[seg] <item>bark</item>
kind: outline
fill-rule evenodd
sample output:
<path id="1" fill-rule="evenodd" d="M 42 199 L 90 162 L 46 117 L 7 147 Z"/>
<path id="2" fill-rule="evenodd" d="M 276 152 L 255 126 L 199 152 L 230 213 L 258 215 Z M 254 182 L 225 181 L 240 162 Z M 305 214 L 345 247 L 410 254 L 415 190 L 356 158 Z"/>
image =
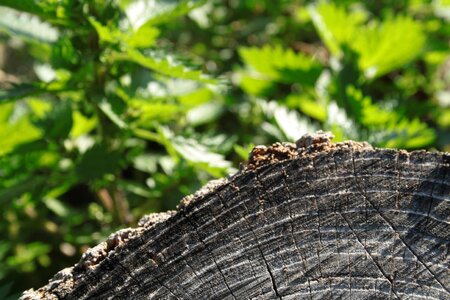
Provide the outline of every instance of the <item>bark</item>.
<path id="1" fill-rule="evenodd" d="M 382 299 L 389 298 L 414 299 L 418 298 L 450 299 L 450 261 L 449 257 L 450 227 L 449 165 L 450 157 L 449 153 L 411 152 L 373 148 L 366 143 L 349 142 L 333 144 L 329 141 L 330 136 L 323 134 L 304 136 L 295 144 L 275 144 L 270 147 L 256 147 L 251 154 L 248 165 L 239 172 L 227 179 L 211 182 L 193 195 L 183 198 L 177 211 L 145 216 L 136 228 L 122 230 L 114 234 L 105 242 L 85 253 L 79 263 L 58 273 L 47 285 L 35 291 L 31 290 L 24 293 L 21 299 L 292 299 Z"/>

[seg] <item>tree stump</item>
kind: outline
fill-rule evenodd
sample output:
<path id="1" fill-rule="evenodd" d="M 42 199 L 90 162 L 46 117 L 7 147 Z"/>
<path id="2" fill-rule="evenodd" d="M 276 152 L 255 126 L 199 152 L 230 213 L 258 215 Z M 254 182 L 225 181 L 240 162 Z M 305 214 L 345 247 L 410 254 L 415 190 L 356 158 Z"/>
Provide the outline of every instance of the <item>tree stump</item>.
<path id="1" fill-rule="evenodd" d="M 211 182 L 193 195 L 184 198 L 176 211 L 146 216 L 140 222 L 138 228 L 121 230 L 110 236 L 107 241 L 87 251 L 75 266 L 61 271 L 45 286 L 35 291 L 26 291 L 20 299 L 323 299 L 423 299 L 450 299 L 450 240 L 449 153 L 412 152 L 372 148 L 369 144 L 353 142 L 331 143 L 329 134 L 319 133 L 302 137 L 296 144 L 278 143 L 268 147 L 255 147 L 246 166 L 236 174 L 226 179 Z"/>

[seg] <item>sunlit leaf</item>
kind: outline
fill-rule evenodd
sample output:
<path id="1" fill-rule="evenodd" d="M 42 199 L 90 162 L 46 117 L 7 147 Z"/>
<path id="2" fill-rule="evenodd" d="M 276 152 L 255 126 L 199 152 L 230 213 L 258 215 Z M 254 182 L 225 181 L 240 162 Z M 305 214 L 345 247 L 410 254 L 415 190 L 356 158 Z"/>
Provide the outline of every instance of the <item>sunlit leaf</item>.
<path id="1" fill-rule="evenodd" d="M 108 100 L 104 99 L 98 105 L 102 112 L 116 125 L 120 128 L 123 129 L 128 127 L 128 125 L 123 121 L 119 115 L 115 110 L 113 105 L 112 105 L 111 101 L 106 101 Z"/>
<path id="2" fill-rule="evenodd" d="M 119 41 L 120 36 L 117 32 L 113 31 L 113 29 L 103 25 L 93 17 L 89 17 L 91 18 L 88 18 L 89 23 L 94 27 L 98 35 L 101 42 L 110 42 L 110 43 Z"/>
<path id="3" fill-rule="evenodd" d="M 312 99 L 307 96 L 299 95 L 290 95 L 286 100 L 288 106 L 293 107 L 298 107 L 304 114 L 309 116 L 320 121 L 325 121 L 327 117 L 327 113 L 326 109 L 323 105 Z"/>
<path id="4" fill-rule="evenodd" d="M 302 136 L 307 133 L 316 131 L 316 128 L 305 119 L 300 116 L 296 111 L 290 110 L 283 106 L 279 106 L 274 112 L 274 117 L 277 124 L 283 133 L 286 138 L 290 141 L 294 142 Z"/>
<path id="5" fill-rule="evenodd" d="M 138 156 L 133 159 L 133 166 L 138 170 L 145 172 L 150 173 L 150 174 L 156 172 L 157 168 L 157 164 L 159 157 L 159 156 L 152 154 L 143 154 Z"/>
<path id="6" fill-rule="evenodd" d="M 12 150 L 20 144 L 35 140 L 41 137 L 42 133 L 31 121 L 28 115 L 26 115 L 15 121 L 7 122 L 1 124 L 0 129 L 0 156 L 4 155 Z"/>
<path id="7" fill-rule="evenodd" d="M 248 159 L 249 155 L 249 154 L 255 146 L 254 144 L 250 144 L 246 147 L 243 147 L 237 144 L 233 146 L 234 151 L 238 154 L 241 159 L 245 161 Z"/>
<path id="8" fill-rule="evenodd" d="M 306 85 L 313 85 L 317 79 L 321 72 L 322 68 L 319 62 L 301 53 L 296 53 L 290 49 L 284 49 L 279 46 L 272 47 L 267 45 L 262 48 L 250 47 L 252 48 L 240 48 L 239 53 L 248 68 L 255 71 L 260 74 L 260 78 L 264 79 L 265 78 L 287 83 L 298 83 Z"/>
<path id="9" fill-rule="evenodd" d="M 194 80 L 206 83 L 215 83 L 215 80 L 211 79 L 204 75 L 199 71 L 192 70 L 187 68 L 183 65 L 177 62 L 169 56 L 161 56 L 156 52 L 150 52 L 146 55 L 135 49 L 128 49 L 126 53 L 114 53 L 106 58 L 112 61 L 131 61 L 156 72 L 169 77 L 187 79 Z"/>
<path id="10" fill-rule="evenodd" d="M 345 54 L 345 46 L 354 51 L 359 56 L 358 63 L 365 76 L 369 79 L 380 76 L 402 66 L 416 58 L 422 51 L 426 39 L 422 24 L 408 16 L 403 16 L 389 17 L 381 22 L 373 20 L 369 23 L 366 22 L 366 15 L 359 12 L 348 12 L 344 7 L 331 3 L 320 2 L 321 4 L 314 6 L 310 6 L 310 12 L 315 26 L 324 42 L 333 54 L 340 58 Z"/>
<path id="11" fill-rule="evenodd" d="M 48 198 L 43 201 L 44 203 L 52 212 L 61 217 L 64 217 L 70 215 L 70 208 L 62 202 L 60 200 L 52 198 Z"/>
<path id="12" fill-rule="evenodd" d="M 78 137 L 84 134 L 88 133 L 96 127 L 97 123 L 97 122 L 96 118 L 88 118 L 84 116 L 78 111 L 73 111 L 72 120 L 73 118 L 73 126 L 70 132 L 70 136 L 74 138 Z"/>
<path id="13" fill-rule="evenodd" d="M 347 88 L 347 100 L 350 104 L 353 112 L 353 116 L 360 125 L 371 130 L 371 134 L 366 138 L 371 142 L 379 146 L 387 147 L 415 149 L 429 145 L 434 141 L 436 137 L 434 131 L 425 124 L 416 119 L 412 120 L 407 119 L 396 111 L 385 109 L 374 103 L 368 96 L 364 96 L 361 91 L 351 86 Z"/>
<path id="14" fill-rule="evenodd" d="M 129 102 L 131 108 L 133 108 L 133 114 L 137 116 L 138 120 L 138 124 L 144 127 L 152 126 L 158 122 L 165 122 L 179 118 L 179 112 L 181 111 L 181 107 L 179 105 L 172 103 L 167 103 L 150 101 L 140 100 L 133 100 Z"/>
<path id="15" fill-rule="evenodd" d="M 125 40 L 126 44 L 131 47 L 136 48 L 142 48 L 149 47 L 154 45 L 160 33 L 158 29 L 149 25 L 143 25 L 134 32 L 128 37 Z"/>
<path id="16" fill-rule="evenodd" d="M 4 7 L 0 7 L 0 32 L 2 31 L 11 36 L 22 39 L 28 42 L 53 43 L 58 39 L 58 31 L 50 25 L 37 17 L 23 12 L 20 13 L 12 9 Z M 28 2 L 26 1 L 15 1 L 18 2 Z M 5 5 L 2 1 L 1 5 Z"/>
<path id="17" fill-rule="evenodd" d="M 183 15 L 206 2 L 206 0 L 178 0 L 180 1 L 172 0 L 138 0 L 129 2 L 125 8 L 125 13 L 128 19 L 134 28 L 138 28 L 145 24 L 148 25 L 154 25 L 166 22 Z"/>
<path id="18" fill-rule="evenodd" d="M 195 126 L 212 122 L 220 116 L 224 110 L 223 105 L 217 102 L 211 102 L 196 107 L 188 111 L 186 117 L 187 121 L 190 125 Z"/>
<path id="19" fill-rule="evenodd" d="M 183 138 L 178 136 L 172 141 L 172 145 L 181 156 L 187 160 L 196 163 L 205 163 L 213 167 L 222 168 L 227 168 L 231 167 L 231 163 L 225 160 L 223 156 L 219 154 L 210 152 L 206 147 L 200 144 L 195 140 Z"/>

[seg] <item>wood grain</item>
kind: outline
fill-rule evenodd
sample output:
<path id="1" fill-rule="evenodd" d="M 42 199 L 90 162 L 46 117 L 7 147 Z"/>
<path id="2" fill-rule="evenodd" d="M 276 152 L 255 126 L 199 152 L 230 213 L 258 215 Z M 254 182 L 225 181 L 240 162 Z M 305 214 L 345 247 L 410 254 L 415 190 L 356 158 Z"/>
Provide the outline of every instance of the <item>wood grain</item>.
<path id="1" fill-rule="evenodd" d="M 338 144 L 313 139 L 311 143 L 297 143 L 297 155 L 281 156 L 273 155 L 271 147 L 257 154 L 271 155 L 272 159 L 263 159 L 263 164 L 256 161 L 228 179 L 212 182 L 194 195 L 184 198 L 177 211 L 148 216 L 142 220 L 138 228 L 126 229 L 114 234 L 105 242 L 85 253 L 78 264 L 59 273 L 44 288 L 24 292 L 22 299 L 391 299 L 450 299 L 450 188 L 449 171 L 450 155 L 445 153 L 411 152 L 381 149 L 374 149 L 367 144 L 350 142 Z"/>

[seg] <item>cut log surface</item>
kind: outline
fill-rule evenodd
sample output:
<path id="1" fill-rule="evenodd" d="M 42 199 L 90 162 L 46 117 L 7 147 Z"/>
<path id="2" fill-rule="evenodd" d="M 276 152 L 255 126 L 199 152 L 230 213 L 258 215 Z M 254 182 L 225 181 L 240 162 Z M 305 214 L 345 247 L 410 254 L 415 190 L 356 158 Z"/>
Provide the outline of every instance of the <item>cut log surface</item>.
<path id="1" fill-rule="evenodd" d="M 278 143 L 268 147 L 258 146 L 252 151 L 248 164 L 236 174 L 226 179 L 211 182 L 195 194 L 184 198 L 176 211 L 146 216 L 140 222 L 138 228 L 121 230 L 110 236 L 107 241 L 87 251 L 75 266 L 63 270 L 54 276 L 47 285 L 37 290 L 26 291 L 20 299 L 388 299 L 450 299 L 450 206 L 449 153 L 411 152 L 372 148 L 369 144 L 355 142 L 331 143 L 329 134 L 318 133 L 302 137 L 296 144 Z"/>

